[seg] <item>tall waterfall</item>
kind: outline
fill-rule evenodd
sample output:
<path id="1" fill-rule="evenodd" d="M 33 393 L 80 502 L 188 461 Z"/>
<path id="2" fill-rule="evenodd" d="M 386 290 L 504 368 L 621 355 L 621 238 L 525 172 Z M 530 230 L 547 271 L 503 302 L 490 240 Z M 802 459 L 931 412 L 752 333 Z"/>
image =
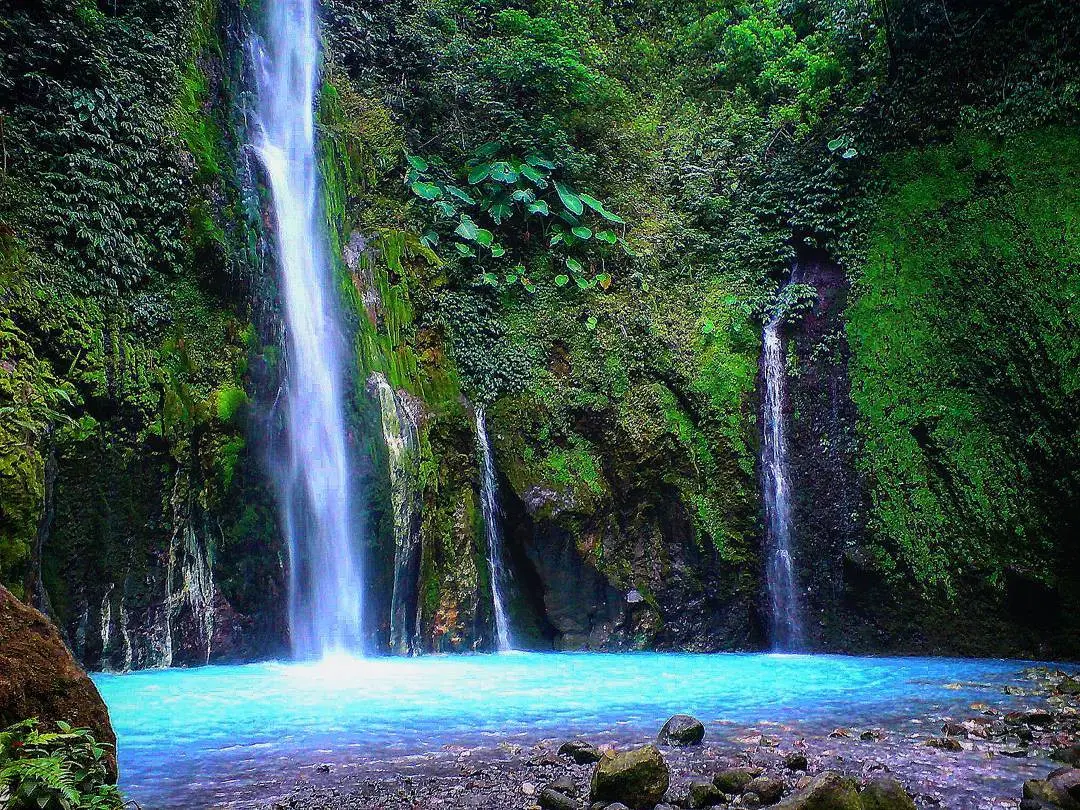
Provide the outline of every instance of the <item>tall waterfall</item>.
<path id="1" fill-rule="evenodd" d="M 766 582 L 771 608 L 771 640 L 774 650 L 794 651 L 803 647 L 803 624 L 792 558 L 792 527 L 790 485 L 787 469 L 787 449 L 783 408 L 786 382 L 786 356 L 781 332 L 783 319 L 777 313 L 764 326 L 762 364 L 765 392 L 763 408 L 762 483 L 766 520 Z"/>
<path id="2" fill-rule="evenodd" d="M 271 187 L 287 337 L 287 450 L 274 460 L 280 491 L 282 518 L 290 553 L 289 616 L 293 652 L 300 657 L 318 657 L 334 651 L 361 651 L 362 576 L 351 527 L 344 411 L 344 341 L 336 316 L 333 283 L 326 256 L 315 152 L 314 125 L 315 94 L 321 57 L 314 0 L 268 0 L 266 39 L 252 42 L 258 82 L 258 112 L 254 146 L 262 162 Z"/>
<path id="3" fill-rule="evenodd" d="M 496 647 L 498 651 L 508 651 L 514 649 L 506 608 L 507 571 L 505 567 L 501 521 L 501 511 L 498 495 L 498 485 L 490 442 L 486 427 L 485 413 L 482 404 L 476 407 L 476 431 L 481 463 L 482 481 L 481 491 L 482 511 L 485 523 L 488 546 L 488 556 L 496 635 Z"/>

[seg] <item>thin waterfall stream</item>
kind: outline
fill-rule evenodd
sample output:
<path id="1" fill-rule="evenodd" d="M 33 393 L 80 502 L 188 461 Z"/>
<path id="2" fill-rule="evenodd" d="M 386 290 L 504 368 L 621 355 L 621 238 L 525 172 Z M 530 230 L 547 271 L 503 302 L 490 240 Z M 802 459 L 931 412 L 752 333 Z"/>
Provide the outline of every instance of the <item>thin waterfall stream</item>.
<path id="1" fill-rule="evenodd" d="M 766 520 L 766 583 L 771 611 L 771 642 L 774 649 L 780 651 L 799 651 L 804 645 L 803 621 L 792 555 L 793 534 L 790 479 L 788 473 L 784 407 L 786 383 L 786 352 L 782 333 L 783 323 L 782 313 L 775 313 L 763 328 L 762 370 L 765 393 L 763 407 L 763 440 L 761 454 L 762 487 Z"/>
<path id="2" fill-rule="evenodd" d="M 513 650 L 512 637 L 506 607 L 506 596 L 508 571 L 505 566 L 501 520 L 501 510 L 498 495 L 498 485 L 491 446 L 486 426 L 484 406 L 476 406 L 476 434 L 482 469 L 481 495 L 482 509 L 488 544 L 488 557 L 496 635 L 496 649 L 501 652 Z"/>
<path id="3" fill-rule="evenodd" d="M 327 261 L 315 147 L 314 107 L 321 58 L 317 16 L 313 0 L 271 0 L 267 7 L 266 39 L 255 39 L 251 45 L 257 72 L 258 106 L 253 145 L 265 169 L 272 194 L 277 252 L 286 323 L 287 363 L 286 420 L 287 448 L 273 460 L 290 556 L 289 597 L 290 638 L 295 656 L 317 658 L 336 651 L 361 653 L 363 582 L 351 524 L 344 399 L 345 384 L 344 342 L 338 321 L 332 275 Z"/>

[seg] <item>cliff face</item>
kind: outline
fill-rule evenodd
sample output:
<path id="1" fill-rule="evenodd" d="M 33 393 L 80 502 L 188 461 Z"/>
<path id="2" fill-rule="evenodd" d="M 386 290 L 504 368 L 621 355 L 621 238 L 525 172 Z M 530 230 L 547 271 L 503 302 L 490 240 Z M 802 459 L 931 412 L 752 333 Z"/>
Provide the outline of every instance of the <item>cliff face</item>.
<path id="1" fill-rule="evenodd" d="M 373 646 L 401 653 L 489 648 L 494 634 L 473 408 L 484 402 L 499 476 L 515 636 L 528 646 L 564 648 L 750 649 L 765 643 L 759 470 L 761 323 L 791 274 L 807 295 L 785 326 L 796 567 L 815 648 L 1076 656 L 1078 450 L 1076 148 L 1076 11 L 1048 1 L 997 4 L 990 14 L 958 2 L 901 4 L 883 19 L 876 3 L 755 4 L 720 11 L 680 5 L 409 3 L 329 0 L 323 4 L 325 64 L 317 121 L 330 248 L 355 355 L 348 441 L 367 530 L 368 620 Z M 0 0 L 0 107 L 3 153 L 0 246 L 0 580 L 54 617 L 80 660 L 93 669 L 180 665 L 280 654 L 286 649 L 286 561 L 266 466 L 280 431 L 276 409 L 284 358 L 263 185 L 247 151 L 245 42 L 255 25 L 242 4 L 204 0 L 48 0 L 39 10 Z"/>

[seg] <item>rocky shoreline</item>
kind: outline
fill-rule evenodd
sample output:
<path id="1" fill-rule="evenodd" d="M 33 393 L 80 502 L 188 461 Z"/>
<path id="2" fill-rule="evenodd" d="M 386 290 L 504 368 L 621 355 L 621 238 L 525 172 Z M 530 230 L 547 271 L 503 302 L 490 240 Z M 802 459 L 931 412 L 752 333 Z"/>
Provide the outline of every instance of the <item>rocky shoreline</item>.
<path id="1" fill-rule="evenodd" d="M 719 807 L 750 808 L 769 806 L 810 810 L 898 810 L 909 807 L 984 810 L 1020 807 L 1024 810 L 1080 807 L 1080 710 L 1080 680 L 1059 671 L 1039 668 L 1024 671 L 1028 686 L 998 688 L 970 706 L 965 716 L 920 716 L 889 728 L 839 728 L 822 734 L 763 722 L 751 727 L 704 722 L 679 715 L 653 740 L 630 741 L 616 732 L 583 740 L 544 740 L 524 747 L 508 741 L 489 747 L 453 747 L 418 756 L 306 767 L 294 782 L 262 787 L 261 800 L 243 805 L 274 810 L 404 810 L 475 808 L 482 810 L 619 810 Z"/>

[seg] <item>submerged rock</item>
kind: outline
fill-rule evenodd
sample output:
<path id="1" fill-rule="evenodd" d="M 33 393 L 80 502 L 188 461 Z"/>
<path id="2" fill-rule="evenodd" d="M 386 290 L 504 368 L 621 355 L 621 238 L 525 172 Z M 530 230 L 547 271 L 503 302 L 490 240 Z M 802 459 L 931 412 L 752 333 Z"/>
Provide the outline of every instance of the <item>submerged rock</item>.
<path id="1" fill-rule="evenodd" d="M 784 763 L 787 768 L 792 771 L 806 771 L 808 768 L 808 758 L 803 752 L 791 752 L 786 755 L 784 759 Z"/>
<path id="2" fill-rule="evenodd" d="M 550 787 L 546 787 L 540 791 L 537 800 L 539 805 L 546 810 L 579 810 L 579 803 L 572 798 L 564 793 Z"/>
<path id="3" fill-rule="evenodd" d="M 834 772 L 826 772 L 814 778 L 802 791 L 785 799 L 775 807 L 779 810 L 862 810 L 862 805 L 855 781 Z"/>
<path id="4" fill-rule="evenodd" d="M 115 751 L 116 738 L 110 722 L 107 708 L 94 684 L 76 662 L 62 641 L 57 630 L 43 614 L 19 601 L 7 590 L 0 585 L 0 729 L 25 719 L 36 717 L 47 727 L 58 721 L 64 721 L 77 728 L 88 728 L 99 742 L 107 744 L 108 773 L 114 783 L 117 775 Z"/>
<path id="5" fill-rule="evenodd" d="M 725 797 L 715 786 L 711 780 L 705 777 L 695 777 L 690 780 L 686 787 L 684 806 L 696 810 L 721 804 Z"/>
<path id="6" fill-rule="evenodd" d="M 606 755 L 598 762 L 592 778 L 590 796 L 593 801 L 604 800 L 611 802 L 621 802 L 634 810 L 651 810 L 663 797 L 669 785 L 670 770 L 659 750 L 652 744 L 631 751 Z"/>
<path id="7" fill-rule="evenodd" d="M 675 746 L 686 746 L 700 744 L 705 736 L 705 729 L 702 723 L 694 717 L 683 714 L 676 714 L 665 723 L 658 736 L 659 743 Z"/>
<path id="8" fill-rule="evenodd" d="M 915 804 L 912 798 L 897 779 L 883 775 L 868 782 L 860 794 L 860 798 L 863 810 L 915 810 Z"/>
<path id="9" fill-rule="evenodd" d="M 753 795 L 757 797 L 760 805 L 773 805 L 781 799 L 784 788 L 783 781 L 775 777 L 763 775 L 755 778 L 746 786 L 746 795 Z"/>
<path id="10" fill-rule="evenodd" d="M 741 795 L 753 779 L 760 774 L 760 769 L 744 768 L 733 768 L 721 772 L 715 776 L 713 782 L 717 789 L 728 795 Z"/>
<path id="11" fill-rule="evenodd" d="M 573 740 L 564 743 L 558 750 L 558 754 L 568 756 L 577 764 L 590 764 L 601 761 L 602 753 L 599 748 L 584 740 Z"/>

